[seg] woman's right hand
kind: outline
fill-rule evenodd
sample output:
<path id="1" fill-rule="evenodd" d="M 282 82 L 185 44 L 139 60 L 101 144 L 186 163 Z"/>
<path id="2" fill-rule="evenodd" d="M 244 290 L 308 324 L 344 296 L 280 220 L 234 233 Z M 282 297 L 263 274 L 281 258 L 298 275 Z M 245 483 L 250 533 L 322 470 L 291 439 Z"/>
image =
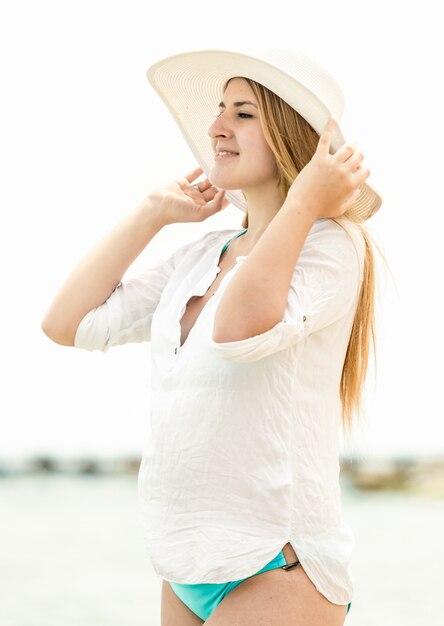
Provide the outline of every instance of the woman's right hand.
<path id="1" fill-rule="evenodd" d="M 225 199 L 225 190 L 217 190 L 207 178 L 198 182 L 199 190 L 194 182 L 204 171 L 199 167 L 183 177 L 154 189 L 149 195 L 147 199 L 149 205 L 159 212 L 162 223 L 167 224 L 182 222 L 200 222 L 230 205 L 229 201 Z"/>

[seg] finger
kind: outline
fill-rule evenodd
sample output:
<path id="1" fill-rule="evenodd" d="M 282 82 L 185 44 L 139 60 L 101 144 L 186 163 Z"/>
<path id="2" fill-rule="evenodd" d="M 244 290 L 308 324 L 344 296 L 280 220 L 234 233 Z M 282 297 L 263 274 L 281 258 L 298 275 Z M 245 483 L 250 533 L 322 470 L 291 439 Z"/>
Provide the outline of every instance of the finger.
<path id="1" fill-rule="evenodd" d="M 204 189 L 204 184 L 199 182 L 199 186 L 201 194 L 206 202 L 212 201 L 214 197 L 215 197 L 218 192 L 218 191 L 215 186 L 210 184 L 209 188 Z"/>
<path id="2" fill-rule="evenodd" d="M 205 180 L 199 181 L 198 185 L 201 192 L 205 190 L 213 188 L 216 189 L 208 179 L 203 179 Z"/>
<path id="3" fill-rule="evenodd" d="M 335 160 L 339 162 L 343 162 L 347 161 L 354 155 L 356 148 L 356 142 L 350 141 L 343 144 L 336 152 L 334 156 Z"/>
<path id="4" fill-rule="evenodd" d="M 353 182 L 354 185 L 358 186 L 364 182 L 370 175 L 371 172 L 370 172 L 369 168 L 365 167 L 359 167 L 356 171 L 351 173 L 352 178 Z"/>
<path id="5" fill-rule="evenodd" d="M 342 213 L 343 213 L 350 209 L 356 201 L 360 194 L 362 190 L 358 188 L 353 191 L 349 196 L 342 206 Z"/>
<path id="6" fill-rule="evenodd" d="M 220 204 L 220 209 L 224 209 L 228 207 L 230 205 L 230 201 L 226 198 L 226 190 L 221 190 L 221 196 L 219 201 L 218 201 Z"/>
<path id="7" fill-rule="evenodd" d="M 207 206 L 211 207 L 211 209 L 220 210 L 221 208 L 225 208 L 226 205 L 225 202 L 229 203 L 225 200 L 225 191 L 226 190 L 222 189 L 218 191 L 217 191 L 212 200 L 207 203 Z"/>
<path id="8" fill-rule="evenodd" d="M 357 199 L 360 194 L 361 194 L 362 190 L 363 189 L 359 188 L 355 190 L 354 191 L 351 195 L 351 199 L 352 203 Z"/>
<path id="9" fill-rule="evenodd" d="M 186 174 L 184 178 L 190 183 L 194 180 L 200 175 L 202 174 L 203 170 L 201 167 L 198 167 L 196 168 L 187 174 Z"/>
<path id="10" fill-rule="evenodd" d="M 337 123 L 334 117 L 330 117 L 320 137 L 317 148 L 316 152 L 320 155 L 328 155 L 330 150 L 331 138 L 333 132 L 336 127 Z"/>
<path id="11" fill-rule="evenodd" d="M 207 200 L 206 204 L 200 207 L 200 211 L 204 211 L 207 216 L 209 216 L 226 207 L 229 203 L 225 201 L 224 195 L 226 190 L 220 190 L 209 200 Z"/>
<path id="12" fill-rule="evenodd" d="M 207 193 L 211 193 L 210 192 L 214 195 L 219 189 L 208 180 L 210 179 L 204 179 L 190 186 L 194 189 L 199 193 L 199 192 L 203 194 L 207 192 Z"/>
<path id="13" fill-rule="evenodd" d="M 346 163 L 350 168 L 352 171 L 356 171 L 362 167 L 361 163 L 363 162 L 364 156 L 363 154 L 359 152 L 355 152 L 346 162 Z"/>

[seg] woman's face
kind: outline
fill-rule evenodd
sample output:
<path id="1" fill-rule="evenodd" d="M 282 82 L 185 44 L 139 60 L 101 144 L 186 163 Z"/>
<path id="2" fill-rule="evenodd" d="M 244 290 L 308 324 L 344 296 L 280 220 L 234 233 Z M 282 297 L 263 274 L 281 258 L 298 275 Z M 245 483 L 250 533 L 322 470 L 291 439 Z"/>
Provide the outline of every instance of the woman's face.
<path id="1" fill-rule="evenodd" d="M 223 189 L 237 189 L 247 191 L 254 188 L 266 188 L 269 184 L 276 188 L 277 170 L 274 156 L 264 137 L 259 118 L 256 98 L 249 84 L 243 78 L 233 78 L 228 84 L 223 96 L 223 106 L 219 106 L 219 114 L 209 129 L 208 133 L 211 138 L 211 142 L 214 154 L 222 150 L 235 151 L 237 155 L 228 155 L 215 158 L 209 177 L 210 181 L 217 187 Z M 238 106 L 234 103 L 248 101 L 254 104 L 245 104 Z"/>

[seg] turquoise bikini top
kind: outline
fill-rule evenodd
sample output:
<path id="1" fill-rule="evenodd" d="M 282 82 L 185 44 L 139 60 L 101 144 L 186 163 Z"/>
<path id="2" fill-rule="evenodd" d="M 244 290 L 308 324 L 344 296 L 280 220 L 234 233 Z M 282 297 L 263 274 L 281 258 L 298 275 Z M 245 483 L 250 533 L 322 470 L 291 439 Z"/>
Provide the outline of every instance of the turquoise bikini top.
<path id="1" fill-rule="evenodd" d="M 226 243 L 221 252 L 220 256 L 223 254 L 228 247 L 232 240 L 242 235 L 247 232 L 248 229 L 245 229 L 243 232 L 239 233 L 234 236 Z"/>

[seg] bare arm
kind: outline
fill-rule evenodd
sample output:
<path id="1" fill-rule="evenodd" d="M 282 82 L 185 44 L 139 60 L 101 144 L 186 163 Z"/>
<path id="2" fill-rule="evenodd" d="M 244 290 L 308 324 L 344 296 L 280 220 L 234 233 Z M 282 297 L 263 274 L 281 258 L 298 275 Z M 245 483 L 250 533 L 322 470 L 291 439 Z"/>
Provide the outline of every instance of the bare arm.
<path id="1" fill-rule="evenodd" d="M 207 178 L 199 182 L 199 190 L 191 183 L 202 174 L 203 170 L 198 166 L 187 174 L 155 189 L 99 243 L 92 249 L 67 278 L 49 308 L 42 322 L 42 329 L 51 340 L 62 345 L 73 346 L 79 324 L 88 312 L 104 303 L 116 288 L 127 269 L 153 238 L 165 225 L 181 222 L 200 222 L 226 207 L 230 203 L 224 197 L 223 191 L 216 189 Z"/>
<path id="2" fill-rule="evenodd" d="M 280 321 L 284 315 L 293 272 L 306 238 L 314 223 L 319 218 L 340 217 L 353 205 L 360 187 L 371 172 L 360 165 L 363 155 L 346 143 L 333 155 L 329 154 L 331 135 L 336 121 L 331 117 L 320 138 L 316 152 L 311 161 L 301 170 L 289 190 L 285 201 L 225 290 L 215 314 L 212 340 L 219 343 L 242 340 L 262 333 L 270 329 Z"/>
<path id="3" fill-rule="evenodd" d="M 284 203 L 226 288 L 217 309 L 214 322 L 213 340 L 217 342 L 235 341 L 260 334 L 271 328 L 281 320 L 284 313 L 293 272 L 307 235 L 316 220 L 311 214 L 296 205 L 290 206 Z"/>
<path id="4" fill-rule="evenodd" d="M 102 240 L 89 252 L 68 276 L 50 306 L 42 322 L 42 329 L 51 340 L 61 345 L 72 346 L 79 323 L 87 313 L 107 300 L 131 264 L 166 223 L 161 211 L 157 210 L 155 200 L 149 197 L 128 215 Z"/>

